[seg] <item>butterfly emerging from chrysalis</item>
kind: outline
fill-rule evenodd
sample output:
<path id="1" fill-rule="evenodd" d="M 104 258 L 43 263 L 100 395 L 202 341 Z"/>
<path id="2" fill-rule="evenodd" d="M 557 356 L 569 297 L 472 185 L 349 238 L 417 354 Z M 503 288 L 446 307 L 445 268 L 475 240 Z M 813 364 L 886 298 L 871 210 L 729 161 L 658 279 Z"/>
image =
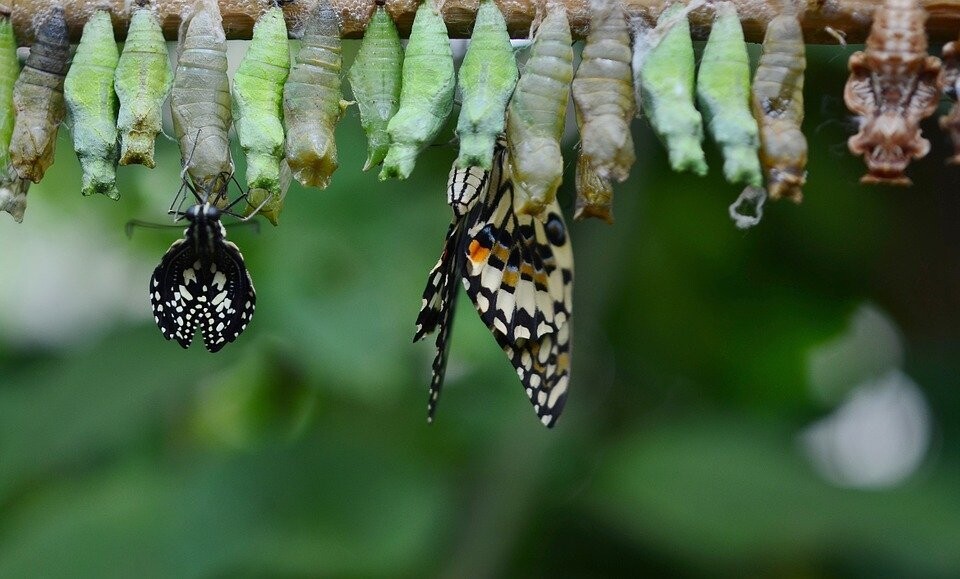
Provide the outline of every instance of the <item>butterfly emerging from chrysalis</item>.
<path id="1" fill-rule="evenodd" d="M 448 184 L 448 201 L 454 213 L 441 257 L 430 273 L 417 323 L 414 342 L 437 330 L 436 349 L 428 402 L 428 421 L 433 420 L 445 373 L 458 283 L 462 282 L 478 313 L 510 360 L 541 422 L 548 427 L 554 426 L 564 407 L 569 380 L 573 269 L 573 255 L 566 227 L 556 199 L 547 203 L 543 215 L 531 216 L 521 212 L 522 200 L 515 195 L 505 145 L 501 140 L 497 146 L 491 172 L 478 167 L 452 168 Z"/>
<path id="2" fill-rule="evenodd" d="M 223 214 L 241 217 L 230 210 L 240 201 L 246 199 L 245 194 L 221 209 L 217 204 L 226 197 L 227 185 L 232 176 L 224 172 L 199 193 L 185 177 L 182 185 L 193 194 L 196 202 L 185 211 L 170 208 L 177 220 L 186 219 L 189 223 L 182 238 L 171 245 L 152 275 L 149 290 L 156 323 L 167 340 L 175 339 L 184 349 L 189 347 L 196 331 L 200 330 L 206 350 L 217 352 L 240 335 L 251 321 L 256 302 L 256 293 L 242 255 L 236 245 L 226 239 L 226 230 L 220 219 Z"/>

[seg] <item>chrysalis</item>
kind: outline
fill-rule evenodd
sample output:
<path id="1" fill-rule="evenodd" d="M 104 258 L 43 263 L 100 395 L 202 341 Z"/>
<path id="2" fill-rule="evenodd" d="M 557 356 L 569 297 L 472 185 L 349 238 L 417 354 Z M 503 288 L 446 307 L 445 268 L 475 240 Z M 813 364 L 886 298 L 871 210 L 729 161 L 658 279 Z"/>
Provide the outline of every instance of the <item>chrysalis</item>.
<path id="1" fill-rule="evenodd" d="M 946 161 L 951 164 L 960 164 L 960 99 L 958 99 L 958 80 L 960 80 L 960 41 L 952 41 L 943 46 L 943 64 L 941 76 L 941 84 L 943 91 L 955 102 L 948 113 L 939 119 L 940 127 L 949 134 L 954 147 L 954 155 Z"/>
<path id="2" fill-rule="evenodd" d="M 280 165 L 279 172 L 279 189 L 276 193 L 260 188 L 250 188 L 246 196 L 246 208 L 245 215 L 248 217 L 255 213 L 264 217 L 275 226 L 279 224 L 279 218 L 285 203 L 285 197 L 292 180 L 292 174 L 286 160 L 282 160 Z"/>
<path id="3" fill-rule="evenodd" d="M 766 188 L 771 199 L 788 198 L 798 203 L 802 200 L 802 187 L 806 179 L 807 143 L 801 129 L 803 117 L 803 86 L 805 66 L 805 46 L 800 23 L 795 13 L 789 12 L 774 17 L 768 25 L 763 43 L 763 50 L 752 86 L 752 109 L 760 128 L 760 159 L 766 178 Z"/>
<path id="4" fill-rule="evenodd" d="M 356 58 L 347 76 L 359 110 L 361 123 L 368 140 L 368 154 L 363 170 L 367 170 L 381 163 L 387 154 L 390 144 L 387 128 L 390 120 L 398 110 L 401 90 L 401 70 L 403 59 L 403 51 L 396 26 L 384 7 L 384 0 L 377 0 L 377 6 L 368 24 Z"/>
<path id="5" fill-rule="evenodd" d="M 455 78 L 453 56 L 444 20 L 433 0 L 424 0 L 419 6 L 412 27 L 403 63 L 400 107 L 387 126 L 391 144 L 379 176 L 382 181 L 388 178 L 406 179 L 414 168 L 417 155 L 436 138 L 452 109 L 455 86 Z"/>
<path id="6" fill-rule="evenodd" d="M 88 18 L 71 67 L 65 79 L 64 92 L 75 149 L 82 168 L 81 193 L 86 196 L 96 193 L 103 194 L 115 200 L 121 197 L 116 185 L 116 166 L 118 159 L 117 113 L 119 106 L 114 89 L 114 80 L 119 54 L 113 34 L 113 28 L 109 12 L 105 10 L 97 10 Z"/>
<path id="7" fill-rule="evenodd" d="M 590 31 L 583 49 L 582 60 L 574 78 L 571 89 L 581 135 L 581 147 L 576 176 L 577 204 L 576 219 L 594 216 L 612 223 L 612 179 L 622 183 L 628 176 L 630 168 L 635 161 L 634 145 L 630 131 L 630 123 L 635 113 L 635 104 L 632 80 L 630 35 L 622 8 L 617 0 L 593 0 L 590 4 Z"/>
<path id="8" fill-rule="evenodd" d="M 680 4 L 673 4 L 661 13 L 654 34 L 660 40 L 650 48 L 643 62 L 640 72 L 640 82 L 644 107 L 649 117 L 650 124 L 668 150 L 671 167 L 674 171 L 691 171 L 700 176 L 707 174 L 707 167 L 702 147 L 703 135 L 702 117 L 694 106 L 695 60 L 686 9 Z"/>
<path id="9" fill-rule="evenodd" d="M 284 153 L 284 132 L 282 118 L 283 86 L 288 76 L 290 63 L 286 26 L 281 8 L 273 6 L 261 15 L 254 27 L 252 38 L 247 51 L 237 68 L 232 89 L 233 116 L 237 133 L 247 161 L 246 181 L 249 189 L 262 189 L 274 195 L 280 195 L 279 181 L 280 163 Z"/>
<path id="10" fill-rule="evenodd" d="M 295 178 L 303 185 L 325 188 L 338 165 L 334 128 L 340 118 L 345 104 L 342 98 L 340 73 L 342 61 L 339 19 L 329 0 L 322 0 L 307 21 L 300 48 L 283 91 L 283 110 L 286 129 L 286 159 Z"/>
<path id="11" fill-rule="evenodd" d="M 70 46 L 63 8 L 55 3 L 39 21 L 36 31 L 36 38 L 24 67 L 14 86 L 13 99 L 16 117 L 10 148 L 11 162 L 21 178 L 37 182 L 41 180 L 47 168 L 53 163 L 57 132 L 66 112 L 63 91 L 64 78 L 70 66 Z"/>
<path id="12" fill-rule="evenodd" d="M 161 131 L 162 107 L 172 85 L 173 75 L 161 26 L 158 18 L 151 8 L 139 7 L 133 11 L 124 45 L 116 71 L 115 88 L 120 104 L 117 125 L 121 140 L 120 165 L 141 164 L 151 168 L 155 167 L 154 154 L 154 143 L 156 135 Z"/>
<path id="13" fill-rule="evenodd" d="M 863 155 L 869 172 L 861 178 L 861 183 L 885 183 L 895 185 L 910 185 L 912 181 L 903 174 L 911 160 L 924 157 L 930 151 L 930 142 L 921 137 L 920 121 L 934 113 L 939 103 L 940 93 L 940 59 L 927 55 L 927 38 L 924 26 L 928 15 L 917 0 L 886 0 L 876 10 L 865 50 L 852 54 L 849 60 L 850 76 L 845 87 L 844 98 L 848 108 L 860 116 L 860 131 L 847 142 L 853 155 Z"/>
<path id="14" fill-rule="evenodd" d="M 229 86 L 227 75 L 226 41 L 217 0 L 197 0 L 190 15 L 184 18 L 180 28 L 179 57 L 170 98 L 174 129 L 180 145 L 182 160 L 196 188 L 205 191 L 210 191 L 213 183 L 221 174 L 233 174 L 233 166 L 229 146 L 228 130 L 231 123 L 231 112 Z"/>
<path id="15" fill-rule="evenodd" d="M 7 211 L 19 224 L 22 220 L 26 204 L 26 193 L 30 182 L 19 178 L 10 162 L 9 147 L 14 125 L 13 87 L 19 73 L 20 68 L 16 52 L 17 46 L 9 11 L 0 12 L 0 211 Z"/>
<path id="16" fill-rule="evenodd" d="M 456 165 L 461 168 L 477 166 L 490 171 L 496 138 L 504 131 L 506 107 L 516 85 L 519 74 L 505 20 L 494 0 L 481 0 L 477 14 L 469 46 L 459 71 L 458 81 L 462 97 L 462 105 L 456 130 L 460 143 L 459 154 Z"/>
<path id="17" fill-rule="evenodd" d="M 709 131 L 722 150 L 724 161 L 724 174 L 727 181 L 758 187 L 762 186 L 762 176 L 758 154 L 759 142 L 759 129 L 750 109 L 750 64 L 742 29 L 735 5 L 731 2 L 722 2 L 716 6 L 716 17 L 704 50 L 697 79 L 697 99 L 706 120 Z"/>
<path id="18" fill-rule="evenodd" d="M 563 161 L 560 146 L 573 72 L 573 55 L 571 34 L 564 6 L 560 4 L 552 4 L 536 32 L 527 63 L 508 106 L 506 131 L 509 159 L 520 212 L 530 215 L 539 215 L 555 198 L 557 190 L 562 181 Z"/>

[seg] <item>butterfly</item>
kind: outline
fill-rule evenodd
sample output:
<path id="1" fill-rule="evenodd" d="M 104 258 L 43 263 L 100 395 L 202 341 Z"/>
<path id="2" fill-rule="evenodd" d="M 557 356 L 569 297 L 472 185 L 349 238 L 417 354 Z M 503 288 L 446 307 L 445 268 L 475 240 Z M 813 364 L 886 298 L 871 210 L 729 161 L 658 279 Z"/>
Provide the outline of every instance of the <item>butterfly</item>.
<path id="1" fill-rule="evenodd" d="M 540 216 L 522 214 L 514 189 L 504 143 L 497 144 L 492 171 L 477 167 L 451 169 L 447 192 L 455 217 L 447 232 L 441 257 L 430 272 L 416 324 L 415 342 L 438 330 L 428 404 L 428 420 L 432 422 L 445 375 L 458 282 L 462 283 L 476 310 L 514 367 L 539 419 L 548 427 L 554 426 L 564 407 L 569 382 L 573 271 L 573 254 L 566 226 L 556 200 L 549 202 Z"/>
<path id="2" fill-rule="evenodd" d="M 184 349 L 189 347 L 198 328 L 208 351 L 217 352 L 240 335 L 251 321 L 256 302 L 256 293 L 242 255 L 236 245 L 226 239 L 226 230 L 220 220 L 223 214 L 233 215 L 230 204 L 222 208 L 217 205 L 225 196 L 227 176 L 222 175 L 210 185 L 211 191 L 199 193 L 185 180 L 184 184 L 195 196 L 197 202 L 184 212 L 170 210 L 179 218 L 185 218 L 189 223 L 182 238 L 172 244 L 152 274 L 149 291 L 156 323 L 167 340 L 175 339 Z"/>

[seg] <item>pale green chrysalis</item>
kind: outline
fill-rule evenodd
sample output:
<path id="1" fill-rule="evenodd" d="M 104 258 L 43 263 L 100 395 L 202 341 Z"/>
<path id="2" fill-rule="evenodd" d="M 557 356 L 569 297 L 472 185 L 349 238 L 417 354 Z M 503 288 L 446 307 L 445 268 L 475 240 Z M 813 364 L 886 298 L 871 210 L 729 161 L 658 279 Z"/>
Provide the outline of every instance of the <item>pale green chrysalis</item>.
<path id="1" fill-rule="evenodd" d="M 255 213 L 264 217 L 275 226 L 279 224 L 279 218 L 285 203 L 285 198 L 293 177 L 289 166 L 285 159 L 280 162 L 278 192 L 272 192 L 262 188 L 252 188 L 248 190 L 246 201 L 247 205 L 245 215 L 249 216 Z"/>
<path id="2" fill-rule="evenodd" d="M 388 124 L 399 108 L 402 75 L 403 51 L 396 26 L 384 7 L 383 0 L 378 0 L 374 13 L 368 24 L 356 58 L 348 73 L 348 79 L 359 111 L 361 124 L 368 138 L 368 154 L 363 170 L 367 170 L 381 163 L 386 155 L 391 143 L 387 131 Z"/>
<path id="3" fill-rule="evenodd" d="M 456 81 L 453 57 L 445 22 L 433 0 L 426 0 L 419 5 L 412 27 L 402 67 L 402 81 L 400 107 L 388 124 L 388 132 L 391 144 L 379 176 L 382 181 L 388 178 L 406 179 L 414 168 L 417 155 L 434 140 L 439 133 L 452 109 Z"/>
<path id="4" fill-rule="evenodd" d="M 116 185 L 116 167 L 119 153 L 117 125 L 118 100 L 114 90 L 114 79 L 119 55 L 109 11 L 97 9 L 87 20 L 70 69 L 64 82 L 64 92 L 75 149 L 82 168 L 81 193 L 86 196 L 96 193 L 104 194 L 114 200 L 119 199 L 120 193 Z"/>
<path id="5" fill-rule="evenodd" d="M 14 127 L 13 87 L 21 68 L 16 53 L 17 45 L 9 12 L 0 13 L 0 210 L 9 213 L 18 223 L 22 221 L 26 205 L 26 194 L 30 182 L 19 177 L 10 162 L 9 147 Z"/>
<path id="6" fill-rule="evenodd" d="M 495 141 L 505 128 L 505 110 L 518 81 L 519 73 L 505 20 L 494 0 L 481 0 L 469 45 L 460 68 L 458 81 L 462 98 L 462 104 L 456 131 L 459 138 L 459 153 L 456 166 L 462 168 L 478 166 L 486 170 L 491 170 Z"/>
<path id="7" fill-rule="evenodd" d="M 249 189 L 263 189 L 274 195 L 280 195 L 279 175 L 284 146 L 284 133 L 282 119 L 283 86 L 289 74 L 290 60 L 287 38 L 287 31 L 282 10 L 275 5 L 262 14 L 255 24 L 251 41 L 246 52 L 237 69 L 232 88 L 234 124 L 247 161 L 246 181 Z"/>
<path id="8" fill-rule="evenodd" d="M 334 130 L 346 105 L 342 98 L 340 73 L 342 61 L 339 18 L 329 0 L 322 0 L 307 20 L 300 48 L 283 90 L 283 112 L 286 131 L 286 159 L 295 179 L 305 186 L 326 187 L 338 165 L 338 158 Z"/>
<path id="9" fill-rule="evenodd" d="M 158 17 L 151 8 L 139 7 L 133 11 L 124 45 L 115 74 L 115 88 L 120 104 L 117 123 L 121 141 L 120 165 L 142 164 L 150 168 L 155 167 L 154 146 L 156 135 L 161 131 L 162 117 L 162 106 L 172 86 L 173 74 L 169 60 L 165 41 Z"/>
<path id="10" fill-rule="evenodd" d="M 635 105 L 632 80 L 630 35 L 623 10 L 618 0 L 591 0 L 590 5 L 590 29 L 582 54 L 582 60 L 571 86 L 571 93 L 574 101 L 581 134 L 581 155 L 586 156 L 597 175 L 603 179 L 621 182 L 626 179 L 635 160 L 634 146 L 630 130 L 630 123 L 635 113 Z"/>
<path id="11" fill-rule="evenodd" d="M 211 189 L 215 183 L 223 183 L 221 176 L 233 174 L 233 165 L 230 153 L 228 131 L 232 120 L 227 69 L 226 40 L 217 0 L 197 0 L 188 16 L 184 18 L 179 31 L 178 61 L 170 95 L 171 109 L 175 134 L 180 144 L 182 161 L 196 188 L 211 193 L 213 198 L 224 198 Z"/>
<path id="12" fill-rule="evenodd" d="M 64 80 L 70 65 L 70 45 L 63 6 L 54 5 L 39 21 L 30 54 L 14 86 L 13 95 L 15 122 L 10 147 L 11 162 L 21 178 L 39 182 L 47 169 L 53 163 L 57 133 L 66 113 L 66 107 L 63 94 Z"/>
<path id="13" fill-rule="evenodd" d="M 673 4 L 661 13 L 654 33 L 659 41 L 651 47 L 643 62 L 640 73 L 640 80 L 644 107 L 653 128 L 668 150 L 670 165 L 674 171 L 691 171 L 700 176 L 706 175 L 707 169 L 702 143 L 704 134 L 702 118 L 694 105 L 695 59 L 686 8 L 680 4 Z"/>
<path id="14" fill-rule="evenodd" d="M 722 2 L 716 6 L 716 17 L 703 53 L 697 79 L 697 100 L 706 121 L 709 132 L 721 148 L 724 159 L 723 171 L 727 181 L 758 187 L 762 185 L 762 176 L 758 154 L 759 142 L 759 130 L 750 108 L 750 64 L 742 29 L 735 5 L 731 2 Z"/>
<path id="15" fill-rule="evenodd" d="M 508 106 L 506 133 L 509 159 L 520 212 L 537 216 L 555 197 L 562 180 L 563 161 L 560 147 L 573 72 L 573 54 L 571 32 L 563 4 L 555 4 L 548 8 L 546 16 L 537 29 L 524 70 Z"/>

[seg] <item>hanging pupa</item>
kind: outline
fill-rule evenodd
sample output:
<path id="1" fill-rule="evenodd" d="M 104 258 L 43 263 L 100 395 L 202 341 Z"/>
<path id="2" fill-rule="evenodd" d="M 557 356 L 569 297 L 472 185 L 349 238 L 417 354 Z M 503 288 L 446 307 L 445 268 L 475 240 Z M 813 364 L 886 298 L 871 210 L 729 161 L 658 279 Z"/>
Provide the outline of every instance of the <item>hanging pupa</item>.
<path id="1" fill-rule="evenodd" d="M 960 81 L 960 41 L 952 41 L 944 45 L 942 52 L 942 70 L 940 80 L 942 90 L 954 103 L 949 112 L 938 120 L 942 130 L 948 133 L 954 146 L 954 155 L 946 160 L 948 164 L 960 164 L 960 99 L 958 99 L 958 81 Z"/>
<path id="2" fill-rule="evenodd" d="M 283 91 L 283 112 L 286 131 L 286 159 L 294 176 L 302 185 L 324 188 L 328 185 L 332 174 L 339 167 L 334 129 L 346 105 L 342 98 L 340 71 L 342 63 L 339 19 L 329 0 L 322 0 L 307 21 L 299 50 Z"/>
<path id="3" fill-rule="evenodd" d="M 63 8 L 54 4 L 45 15 L 39 16 L 34 43 L 25 64 L 14 86 L 13 95 L 15 122 L 10 147 L 11 162 L 21 178 L 39 182 L 47 169 L 53 163 L 57 132 L 66 112 L 63 90 L 64 79 L 70 66 L 70 46 Z"/>
<path id="4" fill-rule="evenodd" d="M 9 213 L 17 223 L 22 222 L 26 204 L 26 195 L 30 181 L 19 178 L 10 161 L 9 147 L 14 125 L 13 87 L 20 70 L 19 62 L 16 54 L 17 46 L 9 11 L 0 11 L 0 210 Z"/>
<path id="5" fill-rule="evenodd" d="M 364 171 L 382 163 L 391 145 L 386 127 L 399 108 L 402 75 L 403 51 L 396 26 L 384 6 L 384 0 L 377 0 L 374 13 L 368 24 L 355 60 L 348 73 L 348 79 L 359 111 L 361 124 L 367 136 L 368 150 Z"/>
<path id="6" fill-rule="evenodd" d="M 417 155 L 434 140 L 439 133 L 452 109 L 456 81 L 455 77 L 453 56 L 445 23 L 434 0 L 424 0 L 419 6 L 412 27 L 402 67 L 402 83 L 399 109 L 387 125 L 391 144 L 379 176 L 381 180 L 392 178 L 406 179 L 411 173 L 415 165 Z"/>
<path id="7" fill-rule="evenodd" d="M 289 74 L 290 60 L 287 38 L 287 31 L 282 10 L 274 5 L 261 15 L 255 24 L 251 42 L 235 73 L 232 89 L 233 116 L 237 134 L 247 162 L 246 180 L 249 189 L 262 189 L 274 195 L 280 195 L 280 163 L 283 157 L 284 141 L 284 132 L 282 120 L 283 86 Z"/>
<path id="8" fill-rule="evenodd" d="M 159 20 L 153 9 L 140 5 L 133 11 L 124 45 L 116 71 L 115 80 L 115 90 L 119 99 L 119 110 L 117 122 L 121 143 L 119 164 L 142 164 L 150 168 L 155 166 L 154 155 L 155 137 L 161 131 L 162 119 L 162 107 L 172 86 L 173 76 L 165 41 Z"/>
<path id="9" fill-rule="evenodd" d="M 609 224 L 613 223 L 612 205 L 613 201 L 613 191 L 611 181 L 601 177 L 592 166 L 589 157 L 582 154 L 578 157 L 575 177 L 576 199 L 574 219 L 581 220 L 590 217 L 601 219 Z"/>
<path id="10" fill-rule="evenodd" d="M 694 105 L 695 63 L 693 47 L 687 15 L 690 9 L 680 4 L 673 4 L 662 12 L 653 33 L 658 40 L 645 56 L 640 72 L 640 83 L 643 99 L 643 104 L 651 125 L 667 149 L 671 168 L 677 172 L 690 171 L 699 176 L 707 175 L 707 168 L 702 143 L 704 134 L 702 118 Z"/>
<path id="11" fill-rule="evenodd" d="M 74 148 L 80 161 L 82 172 L 81 194 L 88 196 L 98 192 L 115 200 L 120 198 L 120 193 L 116 185 L 116 167 L 119 153 L 118 148 L 117 115 L 119 106 L 114 89 L 114 79 L 119 55 L 109 11 L 97 9 L 87 20 L 70 69 L 65 79 L 64 92 L 70 126 L 73 134 Z"/>
<path id="12" fill-rule="evenodd" d="M 230 153 L 228 132 L 231 122 L 231 111 L 229 85 L 227 74 L 226 40 L 217 0 L 196 0 L 191 12 L 183 19 L 179 32 L 178 61 L 170 95 L 171 109 L 175 133 L 180 145 L 182 161 L 196 188 L 211 194 L 212 198 L 226 200 L 224 196 L 210 189 L 214 182 L 225 184 L 221 176 L 233 174 L 233 165 Z"/>
<path id="13" fill-rule="evenodd" d="M 773 18 L 767 26 L 758 67 L 755 74 L 752 89 L 752 109 L 760 129 L 760 160 L 765 174 L 767 191 L 771 199 L 789 198 L 797 203 L 802 202 L 802 187 L 806 180 L 807 142 L 801 130 L 804 113 L 803 104 L 803 87 L 805 67 L 805 45 L 799 20 L 795 12 L 786 12 Z"/>
<path id="14" fill-rule="evenodd" d="M 762 175 L 758 153 L 759 143 L 759 129 L 750 109 L 750 64 L 742 29 L 735 5 L 731 2 L 723 2 L 716 5 L 715 11 L 716 17 L 703 53 L 697 78 L 697 99 L 706 121 L 708 130 L 721 149 L 724 160 L 723 172 L 727 181 L 757 187 L 762 186 Z"/>
<path id="15" fill-rule="evenodd" d="M 506 135 L 509 161 L 512 172 L 519 210 L 527 215 L 539 215 L 554 198 L 562 180 L 563 162 L 560 145 L 569 97 L 569 89 L 573 76 L 573 55 L 571 33 L 564 6 L 560 4 L 553 4 L 548 7 L 546 16 L 537 29 L 524 70 L 508 106 Z"/>
<path id="16" fill-rule="evenodd" d="M 495 143 L 498 136 L 504 131 L 506 106 L 516 86 L 519 74 L 505 20 L 494 0 L 481 0 L 477 13 L 471 39 L 459 71 L 458 82 L 462 98 L 462 105 L 456 130 L 459 140 L 459 154 L 456 165 L 461 168 L 477 166 L 487 170 L 491 169 Z"/>
<path id="17" fill-rule="evenodd" d="M 865 51 L 854 52 L 849 59 L 850 76 L 844 89 L 844 100 L 849 109 L 860 116 L 859 132 L 848 140 L 848 147 L 854 155 L 863 156 L 869 172 L 860 179 L 862 183 L 882 183 L 907 186 L 912 183 L 904 173 L 911 160 L 923 158 L 930 151 L 930 143 L 921 136 L 920 121 L 933 114 L 938 107 L 941 91 L 940 77 L 941 61 L 927 54 L 926 11 L 917 0 L 886 0 L 876 9 Z"/>

